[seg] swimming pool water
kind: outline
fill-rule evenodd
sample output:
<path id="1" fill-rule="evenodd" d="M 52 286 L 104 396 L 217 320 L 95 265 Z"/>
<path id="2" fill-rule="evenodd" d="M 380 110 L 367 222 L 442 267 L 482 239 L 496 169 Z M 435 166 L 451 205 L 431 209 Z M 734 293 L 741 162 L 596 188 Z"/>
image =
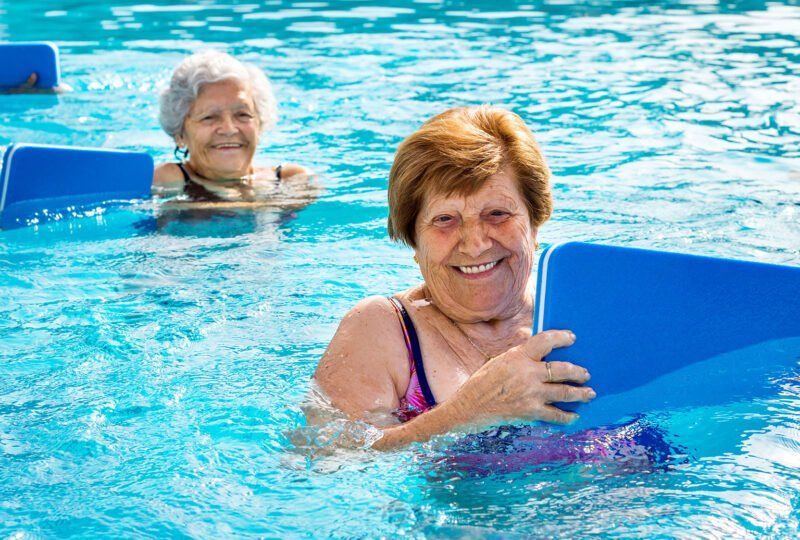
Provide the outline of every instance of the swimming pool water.
<path id="1" fill-rule="evenodd" d="M 395 146 L 425 119 L 451 106 L 486 102 L 505 105 L 519 113 L 536 132 L 555 175 L 556 213 L 540 232 L 541 241 L 587 240 L 800 265 L 800 7 L 797 2 L 381 2 L 69 3 L 0 1 L 0 40 L 53 40 L 61 47 L 63 79 L 75 90 L 62 96 L 0 96 L 0 146 L 22 142 L 114 147 L 148 151 L 158 160 L 170 159 L 172 147 L 157 126 L 157 93 L 180 58 L 206 45 L 223 49 L 264 68 L 274 82 L 282 119 L 258 155 L 263 164 L 292 160 L 317 169 L 326 191 L 314 204 L 291 215 L 267 211 L 180 215 L 149 204 L 0 234 L 0 534 L 3 538 L 74 537 L 504 537 L 796 537 L 800 532 L 800 395 L 796 355 L 775 355 L 774 368 L 744 372 L 753 384 L 773 388 L 764 396 L 656 410 L 645 416 L 675 450 L 669 460 L 656 466 L 629 467 L 625 459 L 596 464 L 551 463 L 493 475 L 477 475 L 441 465 L 449 445 L 442 442 L 384 454 L 326 444 L 347 434 L 348 425 L 332 423 L 324 433 L 304 429 L 301 406 L 317 361 L 345 310 L 365 295 L 386 294 L 411 286 L 419 279 L 409 251 L 386 240 L 386 179 Z"/>

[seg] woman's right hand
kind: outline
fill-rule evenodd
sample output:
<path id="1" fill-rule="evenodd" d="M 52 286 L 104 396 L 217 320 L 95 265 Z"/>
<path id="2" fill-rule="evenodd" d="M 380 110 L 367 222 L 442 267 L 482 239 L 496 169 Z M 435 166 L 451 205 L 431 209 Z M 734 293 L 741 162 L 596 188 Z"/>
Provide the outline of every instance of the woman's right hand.
<path id="1" fill-rule="evenodd" d="M 490 360 L 470 377 L 451 399 L 458 410 L 458 414 L 466 423 L 516 419 L 537 420 L 560 424 L 567 424 L 577 419 L 577 414 L 557 408 L 553 403 L 562 402 L 588 402 L 597 395 L 591 388 L 580 386 L 590 379 L 590 375 L 586 369 L 572 363 L 559 361 L 547 362 L 542 361 L 553 349 L 573 345 L 576 336 L 571 332 L 564 330 L 550 330 L 534 335 L 522 344 Z"/>
<path id="2" fill-rule="evenodd" d="M 17 87 L 7 88 L 0 90 L 0 93 L 5 94 L 59 94 L 73 90 L 69 85 L 62 83 L 58 86 L 51 88 L 37 88 L 36 84 L 40 78 L 36 72 L 32 72 L 23 84 Z"/>

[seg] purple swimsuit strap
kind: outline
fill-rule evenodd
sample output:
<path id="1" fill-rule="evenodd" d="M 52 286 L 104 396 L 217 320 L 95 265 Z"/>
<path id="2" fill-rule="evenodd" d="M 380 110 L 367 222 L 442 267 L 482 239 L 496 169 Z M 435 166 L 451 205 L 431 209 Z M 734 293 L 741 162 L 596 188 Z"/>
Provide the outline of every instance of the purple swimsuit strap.
<path id="1" fill-rule="evenodd" d="M 425 376 L 419 344 L 415 329 L 407 312 L 400 301 L 390 296 L 389 300 L 396 312 L 405 340 L 410 373 L 409 384 L 404 396 L 400 400 L 400 406 L 396 414 L 403 422 L 407 421 L 432 408 L 436 403 L 431 393 Z"/>

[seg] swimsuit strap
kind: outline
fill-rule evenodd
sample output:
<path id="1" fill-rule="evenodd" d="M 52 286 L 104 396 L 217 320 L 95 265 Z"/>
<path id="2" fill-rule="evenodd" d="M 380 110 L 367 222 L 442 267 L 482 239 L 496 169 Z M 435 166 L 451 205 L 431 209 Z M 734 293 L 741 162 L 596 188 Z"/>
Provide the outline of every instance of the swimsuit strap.
<path id="1" fill-rule="evenodd" d="M 183 162 L 178 162 L 176 163 L 182 173 L 185 185 L 191 183 L 192 181 L 190 176 L 186 170 L 184 166 Z"/>
<path id="2" fill-rule="evenodd" d="M 277 179 L 280 180 L 281 180 L 281 176 L 282 166 L 284 164 L 279 164 L 275 169 L 275 174 Z"/>
<path id="3" fill-rule="evenodd" d="M 209 202 L 216 202 L 225 200 L 202 185 L 192 179 L 182 162 L 176 162 L 177 165 L 182 173 L 184 181 L 184 192 L 188 197 L 194 201 Z"/>
<path id="4" fill-rule="evenodd" d="M 413 323 L 407 311 L 399 300 L 393 297 L 388 298 L 394 307 L 400 318 L 401 325 L 403 329 L 407 347 L 409 351 L 409 359 L 413 361 L 413 368 L 416 373 L 421 392 L 429 408 L 434 407 L 437 403 L 428 384 L 418 337 Z"/>

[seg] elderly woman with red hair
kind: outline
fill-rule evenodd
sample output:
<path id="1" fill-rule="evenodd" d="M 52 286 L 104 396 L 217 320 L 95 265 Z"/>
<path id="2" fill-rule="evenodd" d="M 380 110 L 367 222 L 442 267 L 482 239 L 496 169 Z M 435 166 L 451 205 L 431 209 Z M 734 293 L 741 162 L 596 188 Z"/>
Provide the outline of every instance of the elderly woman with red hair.
<path id="1" fill-rule="evenodd" d="M 370 297 L 357 304 L 343 319 L 315 372 L 315 379 L 332 404 L 353 418 L 373 423 L 383 434 L 372 447 L 384 449 L 427 440 L 435 435 L 466 428 L 477 428 L 504 420 L 529 419 L 562 424 L 571 422 L 576 416 L 553 405 L 558 402 L 586 402 L 596 397 L 593 389 L 581 385 L 589 380 L 588 370 L 568 362 L 541 362 L 552 349 L 571 345 L 576 338 L 569 330 L 552 330 L 531 336 L 534 291 L 531 276 L 538 229 L 551 215 L 550 171 L 532 134 L 518 115 L 500 108 L 485 106 L 451 109 L 431 119 L 399 146 L 389 178 L 389 236 L 413 248 L 424 283 L 389 297 Z"/>

